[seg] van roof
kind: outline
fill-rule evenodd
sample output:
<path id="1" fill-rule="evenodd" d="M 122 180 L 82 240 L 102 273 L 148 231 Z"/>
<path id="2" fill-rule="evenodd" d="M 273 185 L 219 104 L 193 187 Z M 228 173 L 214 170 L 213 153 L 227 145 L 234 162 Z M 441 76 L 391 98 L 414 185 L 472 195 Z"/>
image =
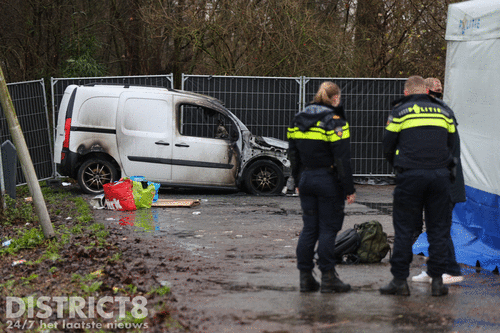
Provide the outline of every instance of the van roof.
<path id="1" fill-rule="evenodd" d="M 203 98 L 208 100 L 219 104 L 224 105 L 224 103 L 218 98 L 203 94 L 182 90 L 173 89 L 173 88 L 155 86 L 147 85 L 125 84 L 121 83 L 111 83 L 96 82 L 92 83 L 81 85 L 81 87 L 94 87 L 96 86 L 108 88 L 125 89 L 130 89 L 130 88 L 139 90 L 143 89 L 148 90 L 164 90 L 169 91 L 175 93 Z"/>

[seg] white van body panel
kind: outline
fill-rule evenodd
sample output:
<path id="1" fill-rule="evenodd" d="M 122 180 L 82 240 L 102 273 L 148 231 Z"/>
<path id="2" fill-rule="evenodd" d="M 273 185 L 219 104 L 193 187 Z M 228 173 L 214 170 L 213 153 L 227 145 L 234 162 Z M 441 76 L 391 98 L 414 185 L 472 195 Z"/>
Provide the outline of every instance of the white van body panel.
<path id="1" fill-rule="evenodd" d="M 65 122 L 69 99 L 75 88 L 78 92 L 74 98 L 71 120 L 71 134 L 69 144 L 69 150 L 81 153 L 89 151 L 100 151 L 104 150 L 115 158 L 118 157 L 115 134 L 116 124 L 116 115 L 119 93 L 117 89 L 111 90 L 105 89 L 99 90 L 97 95 L 95 90 L 85 87 L 69 86 L 66 90 L 62 102 L 58 118 L 55 147 L 59 154 L 54 158 L 56 163 L 60 162 L 60 153 L 65 137 Z"/>
<path id="2" fill-rule="evenodd" d="M 146 95 L 133 92 L 125 92 L 121 94 L 118 107 L 119 111 L 116 118 L 117 129 L 116 134 L 117 144 L 122 167 L 122 176 L 143 176 L 150 181 L 159 182 L 166 182 L 172 180 L 172 166 L 170 162 L 172 158 L 172 145 L 174 127 L 172 107 L 172 96 L 164 94 Z"/>
<path id="3" fill-rule="evenodd" d="M 82 102 L 78 113 L 77 111 L 76 117 L 73 117 L 73 126 L 83 126 L 104 129 L 114 129 L 116 125 L 115 113 L 117 108 L 118 102 L 117 96 L 92 96 Z"/>
<path id="4" fill-rule="evenodd" d="M 229 140 L 211 139 L 201 139 L 196 137 L 179 135 L 174 138 L 173 159 L 177 162 L 172 165 L 172 174 L 177 183 L 192 184 L 207 184 L 231 186 L 235 184 L 238 167 L 235 154 L 231 154 L 231 145 Z"/>
<path id="5" fill-rule="evenodd" d="M 69 150 L 74 151 L 82 155 L 92 152 L 105 152 L 108 154 L 120 164 L 116 142 L 116 115 L 119 95 L 119 91 L 115 89 L 103 89 L 96 92 L 92 87 L 79 87 L 75 98 L 71 126 L 71 134 L 69 144 Z"/>

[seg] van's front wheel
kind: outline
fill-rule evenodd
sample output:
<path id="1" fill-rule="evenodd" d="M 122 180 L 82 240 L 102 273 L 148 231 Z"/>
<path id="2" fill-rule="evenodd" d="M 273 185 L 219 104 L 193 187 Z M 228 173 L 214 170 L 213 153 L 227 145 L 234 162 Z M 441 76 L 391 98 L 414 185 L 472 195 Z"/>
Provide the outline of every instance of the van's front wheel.
<path id="1" fill-rule="evenodd" d="M 99 194 L 103 193 L 103 185 L 111 182 L 116 180 L 117 176 L 117 171 L 111 162 L 105 160 L 97 159 L 91 159 L 84 162 L 80 167 L 77 174 L 78 182 L 83 192 L 90 194 Z"/>
<path id="2" fill-rule="evenodd" d="M 249 167 L 245 174 L 244 180 L 247 191 L 252 194 L 261 195 L 272 195 L 279 194 L 282 190 L 285 183 L 285 179 L 282 170 L 273 162 L 265 160 L 261 160 L 256 162 Z"/>

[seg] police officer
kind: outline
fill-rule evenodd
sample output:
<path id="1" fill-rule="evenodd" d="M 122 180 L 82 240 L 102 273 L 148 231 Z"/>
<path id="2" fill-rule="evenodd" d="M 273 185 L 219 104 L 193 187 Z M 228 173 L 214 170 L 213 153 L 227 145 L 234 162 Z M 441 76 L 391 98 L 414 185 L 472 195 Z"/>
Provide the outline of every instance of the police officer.
<path id="1" fill-rule="evenodd" d="M 318 265 L 321 273 L 321 293 L 346 292 L 351 289 L 350 285 L 341 282 L 335 269 L 334 249 L 336 236 L 343 226 L 345 199 L 349 204 L 355 202 L 355 191 L 353 183 L 350 161 L 350 139 L 349 128 L 343 109 L 340 105 L 340 89 L 335 83 L 327 81 L 322 83 L 314 98 L 313 102 L 296 115 L 288 131 L 287 136 L 289 140 L 289 158 L 291 162 L 293 180 L 298 189 L 303 215 L 303 228 L 298 241 L 296 252 L 298 261 L 297 266 L 300 271 L 300 292 L 318 291 L 320 286 L 312 274 L 314 266 L 314 250 L 317 242 Z"/>
<path id="2" fill-rule="evenodd" d="M 454 118 L 456 130 L 454 150 L 452 152 L 455 165 L 452 173 L 450 191 L 451 198 L 449 214 L 449 219 L 452 220 L 452 213 L 456 203 L 462 202 L 466 201 L 465 187 L 460 156 L 460 143 L 458 129 L 458 124 Z M 461 273 L 461 269 L 456 260 L 455 251 L 453 241 L 450 234 L 448 241 L 448 263 L 444 274 L 443 275 L 443 284 L 449 284 L 463 281 L 463 277 Z M 443 92 L 441 81 L 437 78 L 431 78 L 433 77 L 424 79 L 429 89 L 429 95 L 442 100 Z M 431 279 L 426 271 L 422 271 L 421 274 L 412 277 L 412 282 L 431 282 Z M 422 223 L 417 228 L 414 237 L 415 241 L 422 232 Z"/>
<path id="3" fill-rule="evenodd" d="M 385 157 L 396 169 L 396 187 L 394 192 L 393 221 L 395 236 L 393 254 L 390 260 L 393 279 L 379 290 L 383 294 L 410 295 L 407 279 L 409 275 L 409 266 L 412 260 L 412 236 L 416 226 L 420 223 L 423 208 L 426 214 L 426 228 L 429 244 L 428 274 L 432 279 L 432 296 L 440 296 L 448 294 L 448 289 L 443 283 L 442 275 L 446 269 L 447 251 L 447 242 L 450 232 L 451 222 L 448 217 L 450 204 L 450 166 L 453 160 L 451 153 L 454 148 L 456 131 L 453 112 L 445 103 L 428 95 L 428 87 L 421 76 L 411 76 L 405 83 L 405 97 L 396 102 L 387 122 L 383 142 Z"/>
<path id="4" fill-rule="evenodd" d="M 425 81 L 428 87 L 429 91 L 429 95 L 439 99 L 442 99 L 443 95 L 443 90 L 442 85 L 440 79 L 430 77 L 425 79 Z"/>

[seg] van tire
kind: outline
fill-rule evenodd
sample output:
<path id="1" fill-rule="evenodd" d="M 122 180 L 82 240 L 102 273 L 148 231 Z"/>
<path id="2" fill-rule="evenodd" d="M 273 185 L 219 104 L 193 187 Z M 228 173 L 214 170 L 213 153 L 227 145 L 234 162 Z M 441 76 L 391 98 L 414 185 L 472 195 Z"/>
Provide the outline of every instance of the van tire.
<path id="1" fill-rule="evenodd" d="M 267 160 L 260 160 L 250 165 L 245 173 L 244 182 L 246 190 L 251 194 L 258 195 L 273 195 L 280 194 L 285 184 L 285 178 L 281 169 L 274 162 Z"/>
<path id="2" fill-rule="evenodd" d="M 78 171 L 77 176 L 78 183 L 83 192 L 89 194 L 100 194 L 104 192 L 103 185 L 117 180 L 117 170 L 111 162 L 103 159 L 90 159 L 83 162 Z"/>

